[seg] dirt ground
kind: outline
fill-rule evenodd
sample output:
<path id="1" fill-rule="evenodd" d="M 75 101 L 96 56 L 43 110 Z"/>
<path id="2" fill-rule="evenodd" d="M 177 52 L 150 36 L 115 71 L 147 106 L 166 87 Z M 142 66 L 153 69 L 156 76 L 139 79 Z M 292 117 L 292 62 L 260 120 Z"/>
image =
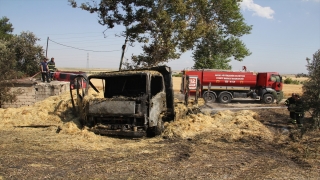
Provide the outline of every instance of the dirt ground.
<path id="1" fill-rule="evenodd" d="M 14 109 L 0 109 L 0 179 L 320 179 L 320 131 L 310 131 L 311 122 L 307 113 L 302 130 L 288 123 L 288 112 L 285 108 L 241 110 L 207 111 L 203 114 L 190 114 L 187 118 L 164 124 L 166 129 L 161 137 L 135 139 L 95 135 L 86 129 L 81 129 L 78 119 L 72 115 L 68 94 L 58 97 L 51 97 L 30 107 Z M 265 105 L 249 102 L 234 102 L 228 105 L 215 104 L 205 104 L 201 100 L 200 109 L 219 108 L 250 107 L 265 107 Z M 28 125 L 41 125 L 36 128 Z M 279 107 L 274 103 L 273 107 Z"/>

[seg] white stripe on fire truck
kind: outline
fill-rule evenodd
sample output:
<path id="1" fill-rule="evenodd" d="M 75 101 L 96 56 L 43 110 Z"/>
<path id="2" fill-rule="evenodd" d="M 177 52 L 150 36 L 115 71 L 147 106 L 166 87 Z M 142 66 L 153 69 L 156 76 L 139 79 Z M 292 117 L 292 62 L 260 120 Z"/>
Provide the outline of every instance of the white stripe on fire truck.
<path id="1" fill-rule="evenodd" d="M 211 86 L 210 90 L 250 90 L 250 87 L 248 86 Z M 208 88 L 208 86 L 203 86 L 203 90 L 207 90 Z"/>

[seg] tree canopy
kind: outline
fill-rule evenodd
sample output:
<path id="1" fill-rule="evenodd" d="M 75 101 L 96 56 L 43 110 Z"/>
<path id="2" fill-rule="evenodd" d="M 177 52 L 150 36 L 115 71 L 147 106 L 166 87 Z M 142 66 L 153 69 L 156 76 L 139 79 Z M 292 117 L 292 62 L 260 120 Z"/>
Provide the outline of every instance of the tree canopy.
<path id="1" fill-rule="evenodd" d="M 2 17 L 0 20 L 0 72 L 0 107 L 3 102 L 15 101 L 16 92 L 9 91 L 11 86 L 10 80 L 27 76 L 31 76 L 39 71 L 39 65 L 40 61 L 43 57 L 43 48 L 35 43 L 39 40 L 32 32 L 23 32 L 19 35 L 12 34 L 13 30 L 12 25 L 7 17 Z"/>
<path id="2" fill-rule="evenodd" d="M 312 115 L 315 121 L 315 126 L 320 127 L 320 49 L 313 55 L 313 59 L 311 60 L 308 58 L 306 59 L 308 63 L 307 68 L 309 77 L 307 81 L 303 84 L 303 94 L 302 98 L 303 98 L 305 104 L 305 108 L 308 110 L 311 109 L 312 111 Z"/>
<path id="3" fill-rule="evenodd" d="M 6 17 L 2 17 L 0 20 L 0 39 L 7 39 L 11 37 L 12 37 L 13 28 L 11 23 L 9 23 L 9 19 Z"/>
<path id="4" fill-rule="evenodd" d="M 117 25 L 126 27 L 122 34 L 132 43 L 137 42 L 142 44 L 143 53 L 132 56 L 133 64 L 143 66 L 154 66 L 166 62 L 170 60 L 179 58 L 182 53 L 193 48 L 195 43 L 209 37 L 211 32 L 219 32 L 221 37 L 231 39 L 250 32 L 251 27 L 245 24 L 238 4 L 241 0 L 184 0 L 173 0 L 169 1 L 163 0 L 102 0 L 97 3 L 94 1 L 83 3 L 78 6 L 76 0 L 68 0 L 73 7 L 79 7 L 91 13 L 97 13 L 99 17 L 99 23 L 110 29 Z"/>
<path id="5" fill-rule="evenodd" d="M 193 69 L 231 69 L 229 62 L 232 60 L 229 58 L 233 57 L 235 60 L 242 61 L 244 57 L 251 54 L 242 41 L 237 37 L 229 34 L 229 37 L 225 37 L 225 34 L 213 32 L 212 33 L 208 33 L 206 37 L 201 38 L 201 39 L 197 45 L 195 50 L 193 53 L 193 58 L 195 62 Z M 249 33 L 248 29 L 241 29 L 243 34 Z"/>

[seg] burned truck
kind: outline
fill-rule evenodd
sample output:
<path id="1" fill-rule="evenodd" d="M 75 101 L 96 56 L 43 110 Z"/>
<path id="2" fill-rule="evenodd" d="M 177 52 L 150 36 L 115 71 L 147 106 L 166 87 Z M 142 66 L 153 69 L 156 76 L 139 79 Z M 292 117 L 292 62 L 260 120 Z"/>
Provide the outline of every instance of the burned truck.
<path id="1" fill-rule="evenodd" d="M 76 89 L 77 95 L 74 107 L 81 118 L 81 122 L 83 126 L 87 126 L 92 131 L 98 134 L 111 135 L 138 136 L 153 136 L 160 135 L 164 128 L 164 122 L 169 121 L 174 119 L 174 97 L 172 81 L 172 75 L 171 68 L 166 66 L 159 66 L 145 69 L 110 72 L 102 73 L 86 77 L 81 75 L 77 76 L 76 81 L 80 84 L 86 80 L 96 92 L 100 92 L 90 80 L 96 79 L 101 80 L 103 85 L 102 92 L 104 97 L 100 98 L 88 98 L 87 92 L 88 87 Z"/>

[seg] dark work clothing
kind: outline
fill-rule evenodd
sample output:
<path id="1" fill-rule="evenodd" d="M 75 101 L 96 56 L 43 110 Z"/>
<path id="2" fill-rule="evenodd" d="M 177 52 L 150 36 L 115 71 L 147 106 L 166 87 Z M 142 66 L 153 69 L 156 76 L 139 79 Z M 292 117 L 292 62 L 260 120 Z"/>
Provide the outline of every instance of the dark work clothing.
<path id="1" fill-rule="evenodd" d="M 294 112 L 296 110 L 294 109 L 295 103 L 295 99 L 292 97 L 288 98 L 285 102 L 285 105 L 289 108 L 287 109 L 291 112 Z M 291 118 L 291 114 L 290 112 L 290 116 Z"/>
<path id="2" fill-rule="evenodd" d="M 54 71 L 56 70 L 55 66 L 55 62 L 51 60 L 51 61 L 48 62 L 49 74 L 50 81 L 51 80 L 53 80 Z"/>
<path id="3" fill-rule="evenodd" d="M 290 111 L 290 117 L 291 119 L 295 119 L 295 112 Z"/>
<path id="4" fill-rule="evenodd" d="M 295 113 L 295 120 L 296 120 L 298 125 L 302 125 L 303 123 L 303 115 L 304 117 L 303 113 Z"/>
<path id="5" fill-rule="evenodd" d="M 55 71 L 55 62 L 54 61 L 50 61 L 47 63 L 50 71 Z"/>
<path id="6" fill-rule="evenodd" d="M 301 99 L 298 99 L 297 101 L 296 99 L 295 106 L 296 104 L 295 108 L 295 112 L 298 113 L 303 113 L 304 112 L 303 103 Z"/>
<path id="7" fill-rule="evenodd" d="M 41 65 L 42 75 L 42 81 L 45 82 L 45 81 L 50 82 L 48 75 L 49 77 L 49 71 L 47 70 L 50 70 L 46 67 L 48 67 L 47 62 L 42 61 L 40 67 Z"/>
<path id="8" fill-rule="evenodd" d="M 42 72 L 42 80 L 44 83 L 46 79 L 48 83 L 49 82 L 50 82 L 48 75 L 48 72 Z"/>
<path id="9" fill-rule="evenodd" d="M 285 102 L 285 104 L 288 108 L 286 109 L 288 109 L 290 113 L 291 123 L 296 123 L 296 116 L 294 106 L 295 108 L 295 98 L 293 97 L 288 98 Z"/>
<path id="10" fill-rule="evenodd" d="M 41 62 L 41 66 L 43 71 L 48 71 L 47 67 L 47 63 L 45 62 Z"/>
<path id="11" fill-rule="evenodd" d="M 297 99 L 299 100 L 296 100 L 295 105 L 295 118 L 297 122 L 298 125 L 302 125 L 303 121 L 302 123 L 302 120 L 304 116 L 304 112 L 303 103 L 301 99 Z"/>

